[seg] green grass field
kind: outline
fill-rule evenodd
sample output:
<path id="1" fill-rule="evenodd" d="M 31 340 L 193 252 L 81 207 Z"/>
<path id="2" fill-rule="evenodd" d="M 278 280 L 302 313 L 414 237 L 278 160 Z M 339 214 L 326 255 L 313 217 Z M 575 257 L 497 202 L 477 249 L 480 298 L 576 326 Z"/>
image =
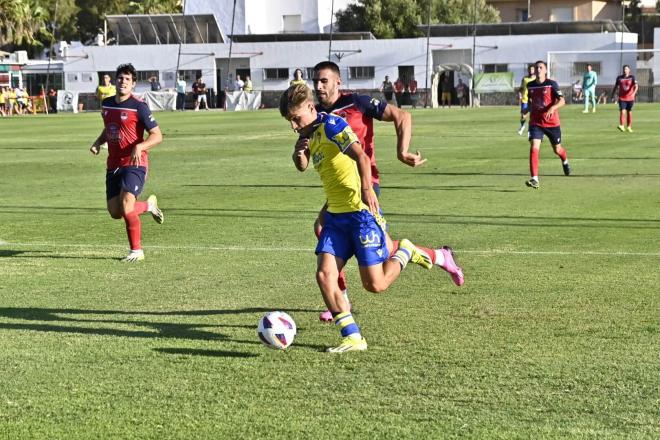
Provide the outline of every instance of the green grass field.
<path id="1" fill-rule="evenodd" d="M 657 139 L 660 105 L 636 105 L 634 134 L 617 132 L 618 115 L 613 104 L 582 116 L 578 105 L 561 109 L 564 142 L 575 174 L 567 179 L 546 140 L 541 151 L 541 190 L 528 190 L 528 143 L 516 134 L 518 116 L 516 107 L 413 111 L 413 146 L 430 159 L 424 167 L 412 170 L 396 161 L 394 128 L 383 122 L 376 127 L 378 162 L 382 172 L 382 204 L 392 235 L 431 245 L 451 244 L 466 272 L 466 285 L 456 289 L 442 270 L 426 271 L 411 264 L 388 292 L 377 296 L 361 289 L 354 260 L 346 269 L 356 318 L 370 344 L 367 352 L 335 356 L 322 351 L 340 340 L 336 328 L 317 322 L 322 301 L 315 282 L 312 223 L 324 200 L 316 172 L 297 173 L 290 158 L 295 136 L 276 112 L 156 114 L 166 139 L 151 155 L 150 179 L 144 194 L 156 193 L 167 218 L 162 226 L 143 216 L 143 239 L 147 260 L 131 266 L 119 262 L 128 249 L 123 221 L 113 221 L 105 211 L 104 159 L 90 155 L 87 148 L 102 128 L 98 113 L 0 119 L 0 438 L 76 439 L 127 438 L 345 438 L 656 439 L 660 437 L 660 158 Z M 280 309 L 292 314 L 300 330 L 294 345 L 284 353 L 266 349 L 255 336 L 257 321 L 264 312 Z"/>

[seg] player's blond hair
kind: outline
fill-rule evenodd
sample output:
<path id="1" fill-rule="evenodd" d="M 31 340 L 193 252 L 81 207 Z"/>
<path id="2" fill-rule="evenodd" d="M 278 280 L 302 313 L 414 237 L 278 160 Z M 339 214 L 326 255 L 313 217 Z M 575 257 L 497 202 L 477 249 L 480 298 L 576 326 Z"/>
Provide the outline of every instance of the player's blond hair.
<path id="1" fill-rule="evenodd" d="M 296 109 L 304 103 L 308 101 L 313 102 L 313 98 L 311 90 L 306 84 L 297 84 L 288 88 L 281 96 L 279 105 L 279 109 L 282 116 L 286 118 L 288 117 L 292 110 Z"/>

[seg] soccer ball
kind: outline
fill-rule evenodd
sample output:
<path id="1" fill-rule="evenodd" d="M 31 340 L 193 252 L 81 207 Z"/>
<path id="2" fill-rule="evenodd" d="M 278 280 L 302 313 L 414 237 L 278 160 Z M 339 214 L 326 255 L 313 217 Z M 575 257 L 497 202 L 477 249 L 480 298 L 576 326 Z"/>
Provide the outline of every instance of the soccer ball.
<path id="1" fill-rule="evenodd" d="M 259 321 L 257 330 L 257 334 L 262 343 L 268 347 L 274 349 L 285 349 L 291 345 L 297 332 L 296 324 L 292 318 L 286 313 L 279 311 L 267 312 Z"/>

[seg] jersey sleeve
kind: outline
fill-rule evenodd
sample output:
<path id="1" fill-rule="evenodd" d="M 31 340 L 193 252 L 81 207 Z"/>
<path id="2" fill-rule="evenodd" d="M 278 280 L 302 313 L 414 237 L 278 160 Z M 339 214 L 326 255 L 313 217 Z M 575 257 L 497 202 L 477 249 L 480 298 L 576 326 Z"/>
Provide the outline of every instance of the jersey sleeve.
<path id="1" fill-rule="evenodd" d="M 328 139 L 337 145 L 342 152 L 344 152 L 354 143 L 359 142 L 357 136 L 345 120 L 339 117 L 329 115 L 324 125 L 325 134 Z"/>
<path id="2" fill-rule="evenodd" d="M 637 81 L 635 76 L 633 74 L 632 76 L 632 84 L 637 84 Z"/>
<path id="3" fill-rule="evenodd" d="M 137 107 L 138 113 L 138 117 L 139 121 L 143 124 L 147 131 L 149 131 L 158 126 L 158 124 L 154 118 L 149 108 L 146 103 L 140 102 Z"/>
<path id="4" fill-rule="evenodd" d="M 354 95 L 354 101 L 356 106 L 361 112 L 367 116 L 378 120 L 382 120 L 383 114 L 388 103 L 375 98 L 373 98 L 367 95 Z"/>
<path id="5" fill-rule="evenodd" d="M 553 80 L 551 84 L 552 94 L 555 99 L 558 99 L 563 98 L 563 94 L 557 83 L 554 81 Z"/>

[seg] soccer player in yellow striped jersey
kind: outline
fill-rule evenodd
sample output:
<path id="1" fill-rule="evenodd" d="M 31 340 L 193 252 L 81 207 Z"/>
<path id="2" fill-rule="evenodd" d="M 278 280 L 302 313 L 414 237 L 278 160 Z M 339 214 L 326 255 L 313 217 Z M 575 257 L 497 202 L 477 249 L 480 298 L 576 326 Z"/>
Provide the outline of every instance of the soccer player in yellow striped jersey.
<path id="1" fill-rule="evenodd" d="M 316 111 L 311 91 L 306 85 L 293 85 L 283 94 L 280 101 L 280 113 L 290 122 L 292 129 L 302 136 L 309 138 L 309 144 L 297 143 L 292 157 L 294 164 L 299 171 L 305 171 L 310 162 L 320 175 L 327 201 L 327 210 L 324 215 L 324 225 L 316 248 L 317 260 L 316 278 L 326 305 L 331 312 L 335 323 L 340 330 L 342 341 L 340 346 L 329 348 L 328 352 L 337 353 L 366 350 L 367 344 L 353 318 L 348 304 L 338 284 L 338 273 L 352 256 L 356 257 L 363 286 L 373 293 L 384 291 L 396 280 L 409 261 L 430 269 L 438 258 L 445 258 L 445 249 L 434 250 L 420 249 L 406 239 L 401 240 L 397 250 L 385 229 L 380 213 L 378 200 L 372 188 L 371 163 L 353 131 L 345 120 L 338 116 Z"/>
<path id="2" fill-rule="evenodd" d="M 111 82 L 110 75 L 106 74 L 103 77 L 103 85 L 98 85 L 96 93 L 101 103 L 105 100 L 105 99 L 116 95 L 116 87 Z"/>
<path id="3" fill-rule="evenodd" d="M 535 66 L 531 64 L 528 68 L 528 72 L 527 76 L 523 77 L 520 86 L 519 90 L 520 106 L 520 127 L 518 131 L 518 135 L 523 135 L 526 121 L 525 117 L 529 112 L 528 95 L 528 91 L 527 87 L 530 82 L 536 80 L 535 71 Z"/>

